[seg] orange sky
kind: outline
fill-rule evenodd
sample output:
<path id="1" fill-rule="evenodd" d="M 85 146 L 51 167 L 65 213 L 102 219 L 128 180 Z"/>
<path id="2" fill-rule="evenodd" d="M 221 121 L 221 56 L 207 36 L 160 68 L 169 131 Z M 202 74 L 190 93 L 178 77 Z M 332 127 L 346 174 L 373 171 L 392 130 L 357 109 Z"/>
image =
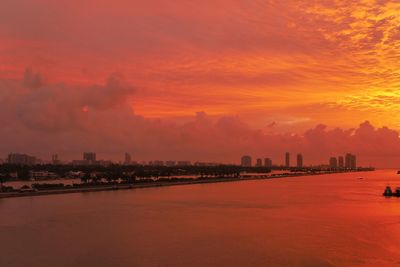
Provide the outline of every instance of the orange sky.
<path id="1" fill-rule="evenodd" d="M 321 123 L 334 127 L 351 128 L 366 120 L 379 127 L 384 126 L 399 130 L 400 72 L 400 2 L 383 0 L 356 0 L 352 1 L 332 0 L 290 0 L 286 1 L 268 0 L 175 0 L 149 0 L 145 1 L 127 0 L 74 1 L 70 0 L 3 0 L 0 12 L 0 78 L 3 82 L 20 80 L 27 67 L 39 74 L 42 84 L 81 88 L 103 83 L 113 73 L 117 73 L 135 89 L 133 94 L 124 95 L 136 115 L 146 118 L 159 118 L 166 121 L 180 123 L 191 119 L 198 112 L 205 112 L 209 117 L 237 116 L 255 129 L 264 129 L 270 125 L 276 133 L 300 133 Z"/>

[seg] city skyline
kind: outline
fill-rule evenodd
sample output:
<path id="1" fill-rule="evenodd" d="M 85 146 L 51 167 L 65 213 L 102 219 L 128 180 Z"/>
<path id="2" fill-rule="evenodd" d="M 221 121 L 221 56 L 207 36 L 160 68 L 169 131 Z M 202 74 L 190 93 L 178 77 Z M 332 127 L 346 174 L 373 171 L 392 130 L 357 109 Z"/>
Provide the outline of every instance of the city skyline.
<path id="1" fill-rule="evenodd" d="M 285 151 L 284 158 L 281 164 L 279 161 L 273 161 L 270 157 L 256 158 L 253 165 L 253 157 L 249 155 L 242 156 L 238 162 L 223 162 L 201 161 L 181 160 L 174 160 L 170 159 L 166 160 L 156 160 L 152 159 L 147 161 L 138 159 L 134 161 L 128 151 L 123 154 L 123 159 L 116 161 L 101 159 L 97 159 L 97 152 L 82 152 L 82 159 L 74 159 L 67 161 L 61 161 L 58 154 L 51 154 L 51 160 L 43 160 L 32 155 L 21 153 L 10 153 L 4 161 L 0 161 L 0 164 L 5 163 L 26 165 L 45 164 L 68 164 L 85 166 L 83 165 L 108 165 L 112 164 L 129 165 L 144 165 L 165 166 L 188 165 L 211 166 L 222 164 L 225 165 L 239 165 L 247 167 L 271 167 L 275 166 L 280 167 L 295 167 L 299 168 L 313 166 L 329 166 L 332 168 L 357 168 L 357 164 L 356 155 L 346 152 L 344 156 L 330 157 L 328 163 L 321 162 L 313 164 L 304 164 L 303 154 L 299 152 L 296 156 L 296 161 L 295 165 L 290 163 L 290 153 Z M 373 167 L 372 165 L 364 167 Z M 277 164 L 272 164 L 277 162 Z"/>

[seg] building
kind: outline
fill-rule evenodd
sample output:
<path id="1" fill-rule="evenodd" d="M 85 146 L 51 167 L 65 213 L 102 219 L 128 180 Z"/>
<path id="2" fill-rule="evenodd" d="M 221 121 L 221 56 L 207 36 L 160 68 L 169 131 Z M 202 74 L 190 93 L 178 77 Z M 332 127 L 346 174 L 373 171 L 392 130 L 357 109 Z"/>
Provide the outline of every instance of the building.
<path id="1" fill-rule="evenodd" d="M 91 164 L 92 164 L 96 162 L 96 153 L 92 152 L 84 152 L 83 155 L 83 159 L 84 161 L 88 161 L 90 165 Z"/>
<path id="2" fill-rule="evenodd" d="M 93 162 L 90 164 L 95 164 L 97 165 L 106 167 L 111 165 L 114 163 L 110 160 L 98 160 Z"/>
<path id="3" fill-rule="evenodd" d="M 338 161 L 336 157 L 331 157 L 329 161 L 329 165 L 331 169 L 337 169 L 338 167 Z"/>
<path id="4" fill-rule="evenodd" d="M 33 165 L 37 164 L 37 160 L 34 156 L 30 156 L 25 154 L 12 153 L 8 155 L 7 161 L 9 164 L 24 165 Z"/>
<path id="5" fill-rule="evenodd" d="M 58 154 L 53 154 L 52 157 L 52 163 L 53 165 L 57 165 L 60 164 L 60 160 L 59 159 Z"/>
<path id="6" fill-rule="evenodd" d="M 256 161 L 256 167 L 262 167 L 262 159 L 260 158 L 259 157 Z"/>
<path id="7" fill-rule="evenodd" d="M 356 155 L 351 155 L 353 156 L 352 159 L 352 164 L 351 165 L 353 169 L 356 169 L 357 167 L 357 162 Z"/>
<path id="8" fill-rule="evenodd" d="M 55 179 L 60 177 L 56 174 L 57 173 L 47 171 L 30 171 L 29 174 L 31 180 L 42 180 Z"/>
<path id="9" fill-rule="evenodd" d="M 297 154 L 297 168 L 303 168 L 303 155 L 301 154 Z"/>
<path id="10" fill-rule="evenodd" d="M 350 153 L 347 153 L 345 156 L 345 168 L 348 169 L 356 169 L 357 166 L 356 161 L 356 156 Z"/>
<path id="11" fill-rule="evenodd" d="M 174 161 L 166 161 L 166 166 L 171 167 L 172 167 L 176 165 L 176 162 Z"/>
<path id="12" fill-rule="evenodd" d="M 290 154 L 291 153 L 287 152 L 285 154 L 285 166 L 289 168 L 290 166 Z"/>
<path id="13" fill-rule="evenodd" d="M 130 165 L 132 163 L 131 156 L 129 153 L 125 153 L 124 165 Z"/>
<path id="14" fill-rule="evenodd" d="M 154 160 L 156 161 L 150 161 L 149 164 L 151 166 L 164 166 L 164 161 L 158 160 Z"/>
<path id="15" fill-rule="evenodd" d="M 272 167 L 272 160 L 269 158 L 265 158 L 264 161 L 264 167 L 267 167 L 268 168 Z"/>
<path id="16" fill-rule="evenodd" d="M 339 156 L 338 159 L 338 167 L 341 169 L 345 168 L 344 167 L 344 160 L 343 156 Z"/>
<path id="17" fill-rule="evenodd" d="M 191 162 L 189 161 L 178 161 L 177 164 L 177 166 L 191 166 Z"/>
<path id="18" fill-rule="evenodd" d="M 74 160 L 70 163 L 73 165 L 78 166 L 84 166 L 92 164 L 88 161 L 86 160 L 85 160 Z"/>
<path id="19" fill-rule="evenodd" d="M 241 166 L 246 167 L 251 167 L 252 165 L 252 160 L 251 156 L 245 155 L 246 156 L 242 156 L 241 161 Z"/>
<path id="20" fill-rule="evenodd" d="M 196 162 L 195 161 L 194 166 L 205 166 L 209 167 L 222 165 L 220 163 L 214 162 L 198 162 L 200 161 Z"/>

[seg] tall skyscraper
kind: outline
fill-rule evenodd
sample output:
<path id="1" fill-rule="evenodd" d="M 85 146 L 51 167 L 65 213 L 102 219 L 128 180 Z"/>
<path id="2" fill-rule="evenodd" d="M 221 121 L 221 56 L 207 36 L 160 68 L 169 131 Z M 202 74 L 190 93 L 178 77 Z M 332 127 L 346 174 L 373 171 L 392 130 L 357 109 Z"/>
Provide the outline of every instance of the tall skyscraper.
<path id="1" fill-rule="evenodd" d="M 357 164 L 356 155 L 352 155 L 352 165 L 351 165 L 353 169 L 356 169 L 357 168 Z"/>
<path id="2" fill-rule="evenodd" d="M 131 163 L 131 155 L 130 154 L 126 152 L 125 155 L 124 164 L 126 165 L 130 165 Z"/>
<path id="3" fill-rule="evenodd" d="M 265 158 L 264 161 L 264 167 L 267 167 L 268 168 L 272 167 L 272 160 L 269 158 Z"/>
<path id="4" fill-rule="evenodd" d="M 338 161 L 336 157 L 331 157 L 329 161 L 329 164 L 330 168 L 335 169 L 337 169 L 338 165 Z"/>
<path id="5" fill-rule="evenodd" d="M 58 154 L 53 154 L 52 157 L 52 164 L 55 165 L 60 164 L 60 160 L 59 159 Z"/>
<path id="6" fill-rule="evenodd" d="M 339 156 L 338 159 L 338 167 L 341 169 L 345 168 L 344 167 L 344 160 L 343 156 Z"/>
<path id="7" fill-rule="evenodd" d="M 259 157 L 256 161 L 256 167 L 262 167 L 262 159 L 260 158 Z"/>
<path id="8" fill-rule="evenodd" d="M 287 152 L 285 154 L 285 165 L 286 167 L 290 167 L 290 154 L 291 153 Z"/>
<path id="9" fill-rule="evenodd" d="M 297 168 L 302 168 L 303 166 L 303 158 L 302 154 L 298 154 L 297 157 Z"/>
<path id="10" fill-rule="evenodd" d="M 96 153 L 92 152 L 84 152 L 83 155 L 83 160 L 88 161 L 88 163 L 92 164 L 95 163 L 96 159 Z"/>
<path id="11" fill-rule="evenodd" d="M 348 169 L 356 169 L 357 166 L 356 161 L 356 156 L 350 153 L 347 153 L 345 156 L 345 168 Z"/>
<path id="12" fill-rule="evenodd" d="M 245 155 L 246 156 L 242 156 L 241 161 L 241 166 L 246 167 L 251 167 L 252 165 L 252 160 L 251 156 Z"/>

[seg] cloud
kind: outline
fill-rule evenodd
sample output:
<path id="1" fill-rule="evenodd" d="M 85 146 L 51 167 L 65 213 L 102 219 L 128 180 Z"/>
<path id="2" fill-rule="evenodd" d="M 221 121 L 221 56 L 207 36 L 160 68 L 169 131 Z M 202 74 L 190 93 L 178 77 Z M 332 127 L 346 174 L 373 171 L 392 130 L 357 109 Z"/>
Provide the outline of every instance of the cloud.
<path id="1" fill-rule="evenodd" d="M 314 109 L 305 117 L 316 123 L 321 122 L 347 127 L 365 119 L 398 128 L 397 107 L 398 97 L 395 93 L 400 83 L 399 68 L 399 16 L 400 4 L 393 1 L 301 1 L 248 1 L 244 0 L 190 1 L 167 1 L 163 0 L 135 1 L 120 0 L 79 3 L 75 1 L 65 1 L 61 4 L 48 0 L 32 3 L 21 0 L 5 0 L 0 11 L 0 50 L 2 61 L 0 77 L 15 79 L 26 66 L 42 70 L 51 81 L 63 81 L 67 84 L 100 84 L 105 76 L 117 70 L 126 75 L 124 80 L 146 89 L 136 94 L 136 109 L 145 116 L 162 117 L 187 115 L 199 110 L 206 110 L 210 115 L 238 114 L 242 115 L 254 109 L 258 121 L 280 107 L 282 113 L 290 108 L 301 104 L 309 106 L 330 102 L 332 107 L 322 120 Z M 43 75 L 27 70 L 24 82 L 27 88 L 36 88 L 45 86 Z M 108 100 L 100 96 L 87 105 L 88 109 L 110 107 Z M 117 98 L 126 89 L 120 89 L 115 96 L 109 91 L 104 93 Z M 354 116 L 355 110 L 363 110 L 362 118 Z M 335 114 L 339 110 L 347 119 L 343 120 Z M 389 93 L 395 94 L 393 98 L 383 98 Z M 296 114 L 285 114 L 284 117 L 297 117 Z"/>
<path id="2" fill-rule="evenodd" d="M 116 159 L 120 159 L 123 152 L 128 151 L 138 160 L 166 159 L 181 159 L 228 162 L 237 163 L 241 155 L 248 154 L 258 157 L 271 157 L 277 165 L 283 162 L 283 152 L 288 151 L 293 154 L 302 152 L 307 164 L 327 163 L 329 157 L 351 152 L 357 154 L 361 165 L 397 166 L 400 156 L 400 141 L 398 132 L 387 127 L 375 128 L 370 122 L 365 122 L 355 129 L 330 128 L 321 124 L 303 132 L 291 133 L 279 132 L 271 133 L 252 127 L 238 116 L 209 116 L 206 112 L 201 112 L 181 123 L 159 119 L 149 119 L 133 113 L 130 99 L 135 98 L 135 87 L 126 82 L 121 75 L 112 74 L 103 85 L 92 85 L 76 88 L 60 84 L 48 84 L 35 88 L 21 88 L 18 81 L 0 83 L 4 86 L 1 90 L 0 120 L 3 126 L 0 130 L 0 137 L 4 142 L 0 152 L 4 155 L 10 152 L 27 152 L 47 159 L 51 153 L 58 153 L 65 159 L 79 158 L 82 151 L 91 150 L 98 152 L 100 157 Z"/>
<path id="3" fill-rule="evenodd" d="M 1 107 L 4 120 L 6 124 L 17 121 L 25 127 L 40 131 L 56 132 L 87 128 L 90 114 L 94 110 L 107 110 L 122 105 L 127 105 L 130 96 L 135 93 L 135 88 L 126 82 L 120 74 L 115 73 L 109 76 L 104 84 L 84 87 L 80 86 L 70 86 L 63 84 L 44 84 L 42 75 L 34 72 L 29 67 L 24 74 L 23 81 L 24 87 L 18 87 L 18 81 L 14 81 L 14 89 L 5 84 L 1 89 L 2 99 L 8 100 L 3 102 Z"/>

